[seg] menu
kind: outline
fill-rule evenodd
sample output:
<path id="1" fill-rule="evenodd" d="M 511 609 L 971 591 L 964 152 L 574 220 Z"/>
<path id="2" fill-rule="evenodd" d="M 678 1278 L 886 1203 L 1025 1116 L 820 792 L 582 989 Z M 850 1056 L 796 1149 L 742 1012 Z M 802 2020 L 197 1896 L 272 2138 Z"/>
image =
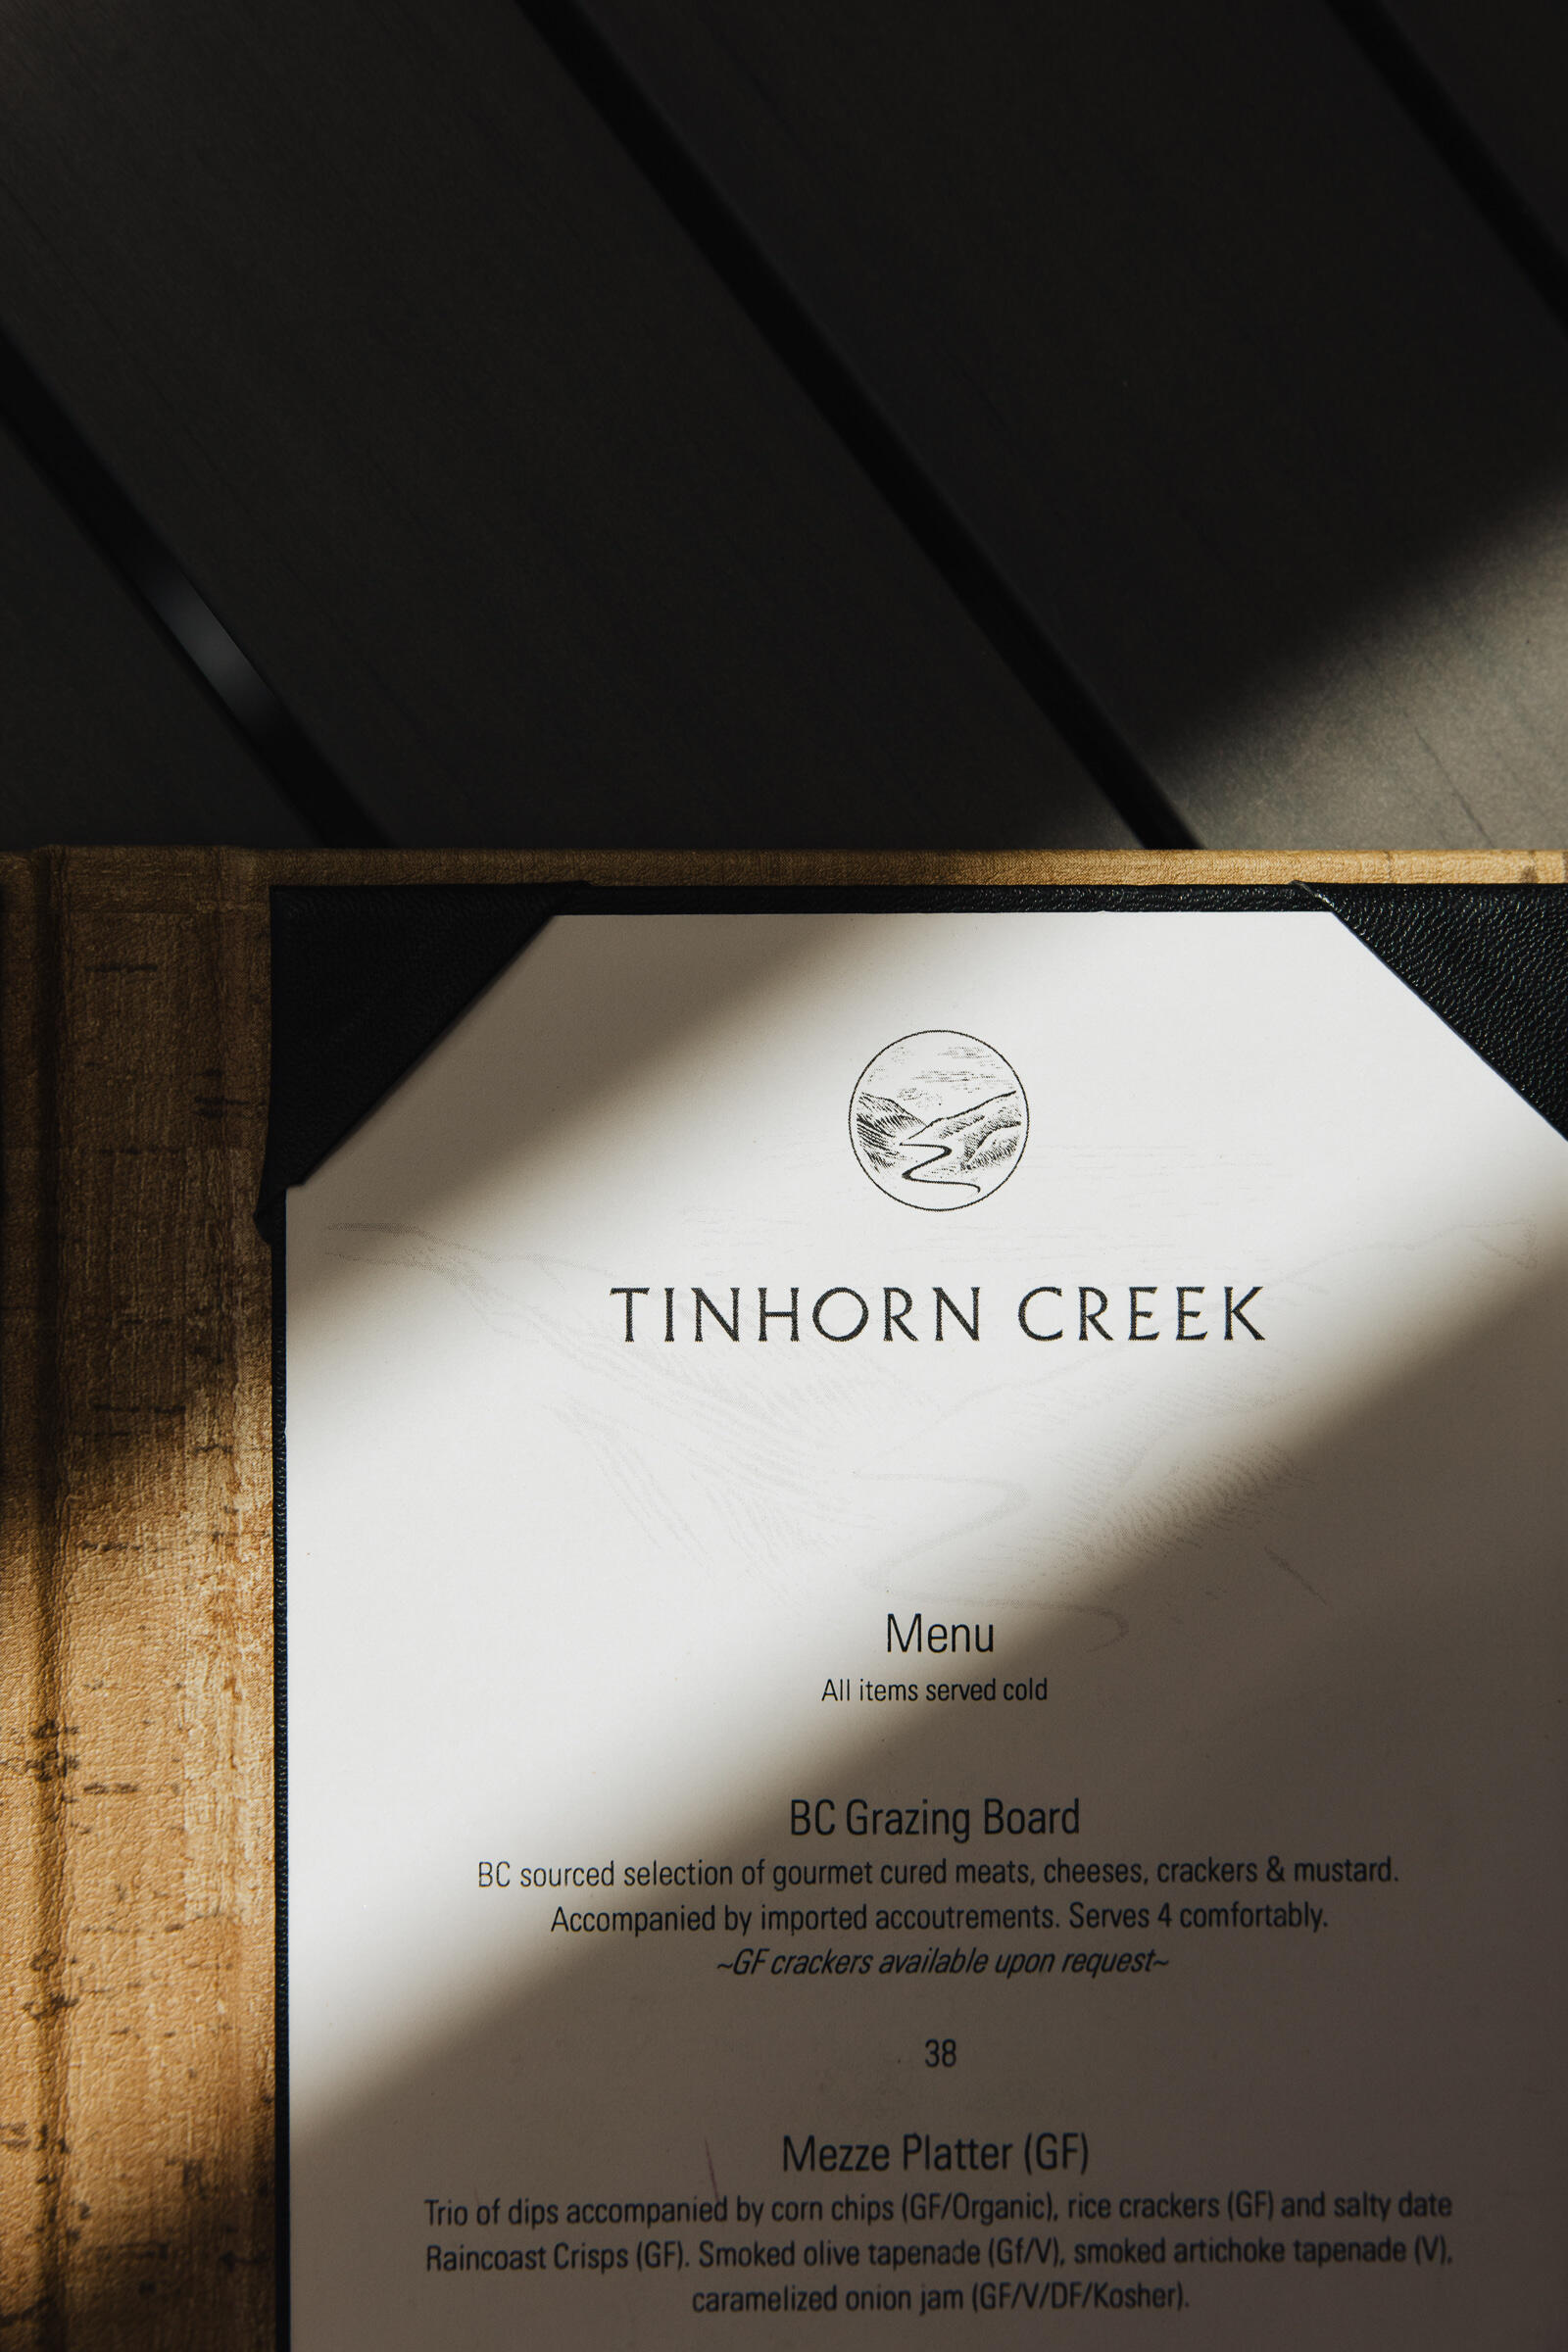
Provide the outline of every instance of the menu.
<path id="1" fill-rule="evenodd" d="M 295 2352 L 847 2343 L 1462 2347 L 1564 2341 L 1562 1569 L 1568 1408 L 1568 1143 L 1327 910 L 615 906 L 561 912 L 287 1203 L 284 1372 L 288 2302 Z"/>

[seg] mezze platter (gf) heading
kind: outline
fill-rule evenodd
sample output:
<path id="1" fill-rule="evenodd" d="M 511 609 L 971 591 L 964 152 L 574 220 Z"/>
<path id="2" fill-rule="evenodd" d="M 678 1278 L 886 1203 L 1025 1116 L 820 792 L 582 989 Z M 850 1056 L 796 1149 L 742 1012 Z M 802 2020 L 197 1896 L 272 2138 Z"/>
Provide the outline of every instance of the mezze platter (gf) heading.
<path id="1" fill-rule="evenodd" d="M 1130 2342 L 1169 2319 L 1212 2346 L 1472 2345 L 1506 2312 L 1510 2341 L 1546 2340 L 1561 2318 L 1552 1961 L 1562 1924 L 1557 1690 L 1568 1146 L 1327 912 L 856 912 L 562 914 L 287 1204 L 288 1953 L 293 2343 L 295 2347 L 689 2344 L 708 2322 L 763 2345 L 860 2336 Z"/>

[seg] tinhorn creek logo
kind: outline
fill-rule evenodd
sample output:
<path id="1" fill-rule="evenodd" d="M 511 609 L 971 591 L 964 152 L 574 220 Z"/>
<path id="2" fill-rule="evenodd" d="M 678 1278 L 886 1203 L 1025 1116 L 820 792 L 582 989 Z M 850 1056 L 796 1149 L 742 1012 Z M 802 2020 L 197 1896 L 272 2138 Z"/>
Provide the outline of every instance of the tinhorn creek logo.
<path id="1" fill-rule="evenodd" d="M 867 1176 L 889 1197 L 916 1209 L 947 1211 L 968 1206 L 996 1191 L 1015 1169 L 1027 1141 L 1029 1114 L 1024 1090 L 1015 1072 L 997 1050 L 974 1036 L 949 1030 L 924 1030 L 898 1039 L 876 1054 L 861 1073 L 852 1096 L 849 1130 L 856 1156 Z"/>

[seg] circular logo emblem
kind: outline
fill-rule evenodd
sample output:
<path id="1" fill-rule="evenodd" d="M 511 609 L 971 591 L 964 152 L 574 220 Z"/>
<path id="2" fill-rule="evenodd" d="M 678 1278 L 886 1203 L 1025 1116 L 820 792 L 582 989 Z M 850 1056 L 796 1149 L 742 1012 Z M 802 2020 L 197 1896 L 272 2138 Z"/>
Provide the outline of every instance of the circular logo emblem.
<path id="1" fill-rule="evenodd" d="M 925 1030 L 899 1039 L 877 1054 L 859 1076 L 851 1101 L 850 1126 L 853 1148 L 862 1169 L 883 1192 L 907 1206 L 944 1212 L 972 1204 L 997 1190 L 1012 1172 L 1023 1151 L 1028 1131 L 1028 1105 L 1019 1078 L 1000 1053 L 980 1039 L 952 1030 Z"/>

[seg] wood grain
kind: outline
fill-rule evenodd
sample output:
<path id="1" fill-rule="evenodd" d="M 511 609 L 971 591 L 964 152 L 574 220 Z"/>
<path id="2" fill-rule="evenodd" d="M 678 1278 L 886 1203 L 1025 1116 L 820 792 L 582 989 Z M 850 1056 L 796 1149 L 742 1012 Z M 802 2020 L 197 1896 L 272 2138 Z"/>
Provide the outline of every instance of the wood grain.
<path id="1" fill-rule="evenodd" d="M 20 1987 L 8 2004 L 7 2118 L 29 2089 L 8 2156 L 7 2341 L 43 2346 L 266 2343 L 270 2329 L 271 1899 L 270 1479 L 267 1364 L 269 1267 L 246 1217 L 265 1107 L 265 940 L 253 892 L 234 897 L 220 857 L 189 853 L 124 864 L 104 857 L 77 878 L 68 853 L 6 873 L 7 1002 L 33 947 L 37 995 L 31 1041 L 16 1040 L 7 1107 L 8 1200 L 24 1250 L 8 1269 L 7 1404 L 15 1419 L 6 1528 L 17 1599 L 33 1681 L 7 1714 L 7 1782 L 29 1792 L 33 1840 L 30 1930 Z M 23 1107 L 29 1060 L 39 1082 L 30 1116 Z M 34 1346 L 35 1383 L 12 1388 Z"/>
<path id="2" fill-rule="evenodd" d="M 0 2341 L 23 2352 L 262 2352 L 272 2340 L 272 1887 L 270 1267 L 251 1220 L 264 1140 L 267 1082 L 267 889 L 274 883 L 517 881 L 582 875 L 602 883 L 1277 882 L 1288 879 L 1564 883 L 1564 854 L 1232 856 L 712 854 L 74 852 L 0 859 L 0 1084 L 4 1091 L 4 1624 L 5 1702 L 0 1789 L 10 1969 L 0 2030 Z"/>

